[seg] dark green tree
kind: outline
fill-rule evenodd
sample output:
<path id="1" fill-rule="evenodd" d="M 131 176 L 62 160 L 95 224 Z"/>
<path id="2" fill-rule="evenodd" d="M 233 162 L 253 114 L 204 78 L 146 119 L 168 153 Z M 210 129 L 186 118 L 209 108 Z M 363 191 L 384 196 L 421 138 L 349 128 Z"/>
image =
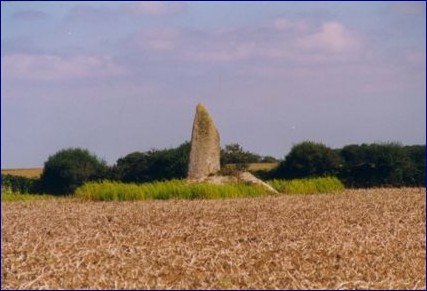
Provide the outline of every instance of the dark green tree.
<path id="1" fill-rule="evenodd" d="M 39 179 L 19 176 L 17 176 L 6 174 L 1 174 L 1 181 L 2 187 L 7 187 L 11 189 L 12 191 L 20 193 L 29 193 L 34 194 L 38 192 L 39 190 Z"/>
<path id="2" fill-rule="evenodd" d="M 185 178 L 187 174 L 190 149 L 190 142 L 185 142 L 176 148 L 159 150 L 154 149 L 146 152 L 135 152 L 119 159 L 113 169 L 113 172 L 116 179 L 125 182 L 130 182 L 141 183 L 153 181 L 176 179 Z"/>
<path id="3" fill-rule="evenodd" d="M 368 162 L 372 163 L 376 169 L 374 177 L 375 181 L 374 180 L 375 184 L 381 184 L 387 186 L 404 186 L 404 177 L 405 173 L 409 168 L 409 158 L 405 153 L 402 146 L 396 143 L 388 143 L 386 144 L 372 144 L 368 149 Z"/>
<path id="4" fill-rule="evenodd" d="M 284 161 L 280 163 L 276 171 L 276 176 L 283 178 L 294 178 L 317 177 L 337 174 L 341 166 L 342 161 L 337 152 L 322 144 L 309 141 L 306 141 L 293 146 L 289 154 L 286 156 Z"/>
<path id="5" fill-rule="evenodd" d="M 72 194 L 76 188 L 82 185 L 83 183 L 104 178 L 107 172 L 108 168 L 105 162 L 99 159 L 96 155 L 92 154 L 86 149 L 74 148 L 67 149 L 61 150 L 49 157 L 45 163 L 40 182 L 42 191 L 48 193 L 62 195 Z"/>
<path id="6" fill-rule="evenodd" d="M 365 144 L 361 145 L 351 144 L 353 145 L 348 145 L 342 148 L 340 152 L 341 157 L 343 158 L 344 164 L 339 176 L 346 186 L 353 187 L 358 187 L 370 185 L 374 185 L 375 165 L 368 150 L 368 145 Z"/>
<path id="7" fill-rule="evenodd" d="M 148 181 L 150 176 L 149 174 L 150 162 L 150 158 L 148 153 L 138 152 L 133 152 L 118 160 L 116 164 L 112 170 L 114 178 L 123 182 L 131 182 L 140 183 Z"/>
<path id="8" fill-rule="evenodd" d="M 411 146 L 404 146 L 404 150 L 406 154 L 409 159 L 409 169 L 405 173 L 405 184 L 409 186 L 426 186 L 426 145 L 413 145 Z"/>
<path id="9" fill-rule="evenodd" d="M 423 153 L 421 148 L 404 147 L 397 143 L 385 143 L 381 144 L 373 144 L 351 145 L 345 146 L 340 153 L 343 159 L 344 165 L 340 177 L 347 186 L 354 187 L 394 186 L 406 186 L 415 185 L 420 182 L 422 174 L 424 179 L 425 169 L 425 145 Z M 419 158 L 424 165 L 416 164 Z"/>

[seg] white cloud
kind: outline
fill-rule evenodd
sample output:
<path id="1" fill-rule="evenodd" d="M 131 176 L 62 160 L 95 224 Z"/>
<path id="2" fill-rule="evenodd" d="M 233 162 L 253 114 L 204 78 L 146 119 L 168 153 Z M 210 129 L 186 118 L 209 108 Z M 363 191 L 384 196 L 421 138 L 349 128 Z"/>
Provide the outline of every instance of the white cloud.
<path id="1" fill-rule="evenodd" d="M 126 71 L 121 67 L 113 62 L 113 58 L 106 56 L 78 56 L 66 57 L 55 55 L 42 55 L 20 54 L 9 54 L 2 57 L 2 78 L 23 79 L 44 80 L 48 81 L 77 79 L 88 78 L 101 78 L 121 75 Z"/>
<path id="2" fill-rule="evenodd" d="M 361 47 L 361 42 L 355 35 L 355 34 L 340 23 L 336 22 L 327 22 L 322 25 L 319 31 L 313 34 L 308 35 L 300 37 L 296 42 L 296 47 L 307 50 L 318 50 L 335 53 L 342 52 L 357 50 Z"/>

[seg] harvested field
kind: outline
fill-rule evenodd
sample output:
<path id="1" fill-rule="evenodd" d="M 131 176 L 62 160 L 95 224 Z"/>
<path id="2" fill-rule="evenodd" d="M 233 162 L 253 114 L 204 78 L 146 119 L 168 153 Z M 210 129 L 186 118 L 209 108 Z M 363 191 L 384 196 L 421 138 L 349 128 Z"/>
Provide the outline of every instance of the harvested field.
<path id="1" fill-rule="evenodd" d="M 265 170 L 266 171 L 272 170 L 278 167 L 279 163 L 278 162 L 276 163 L 250 163 L 248 169 L 248 170 L 253 171 Z"/>
<path id="2" fill-rule="evenodd" d="M 61 199 L 2 203 L 2 289 L 77 289 L 164 289 L 223 289 L 227 288 L 286 289 L 351 289 L 426 289 L 425 188 L 404 189 L 347 190 L 342 194 L 328 195 L 288 196 L 219 200 L 185 201 L 93 202 L 83 202 L 71 199 Z"/>
<path id="3" fill-rule="evenodd" d="M 16 168 L 14 169 L 2 169 L 1 172 L 3 174 L 9 174 L 9 175 L 25 177 L 30 178 L 39 178 L 41 175 L 43 171 L 43 168 L 26 168 L 18 169 L 20 168 Z"/>

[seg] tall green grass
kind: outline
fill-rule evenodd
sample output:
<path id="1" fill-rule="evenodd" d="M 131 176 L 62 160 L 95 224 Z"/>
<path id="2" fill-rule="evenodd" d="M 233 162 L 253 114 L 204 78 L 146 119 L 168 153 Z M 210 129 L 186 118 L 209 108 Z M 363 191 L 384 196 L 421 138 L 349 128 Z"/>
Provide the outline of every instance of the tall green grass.
<path id="1" fill-rule="evenodd" d="M 220 185 L 205 183 L 189 183 L 184 180 L 173 180 L 140 184 L 113 182 L 112 181 L 92 182 L 87 183 L 79 187 L 75 192 L 75 197 L 85 200 L 96 201 L 125 201 L 148 200 L 189 199 L 187 200 L 202 199 L 216 199 L 231 198 L 252 197 L 269 195 L 268 190 L 258 185 L 239 183 L 234 183 Z M 341 191 L 345 188 L 337 178 L 331 177 L 325 178 L 289 180 L 275 180 L 269 181 L 269 184 L 279 192 L 286 194 L 301 194 L 320 193 Z"/>
<path id="2" fill-rule="evenodd" d="M 15 191 L 11 191 L 13 190 L 9 187 L 2 186 L 1 191 L 1 201 L 4 202 L 25 201 L 42 200 L 55 198 L 55 196 L 43 194 L 32 194 L 22 193 Z"/>
<path id="3" fill-rule="evenodd" d="M 184 180 L 172 180 L 170 181 L 156 182 L 140 184 L 132 184 L 107 181 L 99 182 L 90 182 L 83 185 L 75 191 L 75 197 L 93 201 L 127 201 L 157 199 L 163 200 L 172 199 L 216 199 L 229 198 L 252 197 L 265 195 L 269 193 L 262 186 L 245 184 L 228 184 L 220 185 L 204 183 L 188 183 Z"/>
<path id="4" fill-rule="evenodd" d="M 335 177 L 325 177 L 321 178 L 309 178 L 305 179 L 283 180 L 272 180 L 267 183 L 280 193 L 289 194 L 305 194 L 322 193 L 337 192 L 345 190 L 343 183 Z"/>

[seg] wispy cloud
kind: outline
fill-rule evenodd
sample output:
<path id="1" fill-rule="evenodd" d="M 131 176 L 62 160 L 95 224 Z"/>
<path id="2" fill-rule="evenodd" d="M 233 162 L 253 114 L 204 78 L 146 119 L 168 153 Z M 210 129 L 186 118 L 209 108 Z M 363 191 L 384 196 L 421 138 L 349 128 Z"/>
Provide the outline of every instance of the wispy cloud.
<path id="1" fill-rule="evenodd" d="M 57 55 L 42 55 L 20 54 L 11 54 L 2 56 L 2 78 L 11 79 L 25 79 L 51 81 L 60 80 L 67 80 L 87 78 L 101 78 L 113 76 L 118 76 L 124 74 L 125 70 L 120 66 L 114 62 L 112 58 L 107 56 L 79 56 L 65 57 Z"/>
<path id="2" fill-rule="evenodd" d="M 410 48 L 412 49 L 407 49 L 404 53 L 405 59 L 409 64 L 415 67 L 423 67 L 425 72 L 426 58 L 426 51 L 425 49 L 415 48 Z"/>
<path id="3" fill-rule="evenodd" d="M 280 17 L 275 21 L 273 26 L 253 29 L 239 29 L 209 32 L 172 28 L 143 29 L 134 35 L 129 45 L 134 46 L 139 50 L 150 52 L 155 57 L 166 53 L 170 57 L 180 60 L 199 62 L 233 62 L 261 60 L 272 60 L 298 62 L 314 62 L 341 58 L 348 53 L 353 55 L 363 47 L 363 41 L 352 31 L 339 22 L 327 22 L 318 27 L 310 27 L 305 21 L 292 22 Z"/>
<path id="4" fill-rule="evenodd" d="M 309 28 L 309 26 L 305 21 L 301 20 L 296 21 L 292 21 L 284 17 L 277 17 L 273 22 L 273 27 L 278 30 L 282 30 L 289 31 L 289 30 L 296 31 L 302 33 L 307 32 Z"/>
<path id="5" fill-rule="evenodd" d="M 328 23 L 323 23 L 319 31 L 315 33 L 304 36 L 298 39 L 296 42 L 297 47 L 304 49 L 311 50 L 318 50 L 330 52 L 342 52 L 355 50 L 360 48 L 361 44 L 360 40 L 356 37 L 354 33 L 348 29 L 342 24 L 337 22 L 326 22 Z"/>
<path id="6" fill-rule="evenodd" d="M 185 10 L 187 6 L 187 4 L 183 2 L 174 2 L 146 1 L 141 2 L 135 2 L 124 6 L 127 12 L 132 15 L 137 16 L 160 16 L 176 14 Z"/>
<path id="7" fill-rule="evenodd" d="M 116 20 L 121 18 L 130 17 L 143 17 L 147 16 L 152 17 L 170 16 L 185 11 L 187 4 L 183 2 L 147 2 L 134 2 L 113 7 L 94 5 L 78 5 L 73 8 L 66 14 L 65 19 L 66 21 L 100 22 L 105 23 L 114 19 Z"/>
<path id="8" fill-rule="evenodd" d="M 178 28 L 169 27 L 167 28 L 160 28 L 144 29 L 140 29 L 133 37 L 131 44 L 141 49 L 157 52 L 166 52 L 175 49 L 181 41 L 183 37 L 184 30 L 176 29 Z"/>
<path id="9" fill-rule="evenodd" d="M 49 15 L 46 13 L 41 11 L 35 10 L 21 10 L 23 11 L 19 11 L 13 14 L 11 18 L 14 20 L 32 21 L 36 21 L 45 20 L 49 18 Z"/>
<path id="10" fill-rule="evenodd" d="M 396 2 L 391 4 L 391 7 L 392 11 L 402 14 L 409 15 L 417 15 L 424 14 L 425 16 L 426 10 L 426 5 L 424 1 L 420 2 L 413 2 L 405 1 L 403 2 Z"/>
<path id="11" fill-rule="evenodd" d="M 106 23 L 106 21 L 111 21 L 119 16 L 114 9 L 107 7 L 99 6 L 83 5 L 79 5 L 74 7 L 65 15 L 64 20 L 67 22 L 77 22 L 94 23 L 92 22 L 101 23 Z"/>
<path id="12" fill-rule="evenodd" d="M 328 54 L 353 52 L 361 48 L 362 40 L 342 24 L 337 22 L 326 22 L 316 29 L 311 27 L 303 21 L 291 22 L 282 18 L 275 21 L 272 27 L 249 29 L 237 29 L 225 31 L 199 31 L 169 27 L 161 28 L 143 29 L 133 35 L 128 45 L 141 50 L 149 50 L 152 54 L 173 53 L 177 59 L 212 62 L 229 62 L 256 59 L 290 59 L 296 55 L 300 56 L 305 52 L 312 55 L 314 51 L 319 54 Z M 293 33 L 288 33 L 290 29 Z"/>

